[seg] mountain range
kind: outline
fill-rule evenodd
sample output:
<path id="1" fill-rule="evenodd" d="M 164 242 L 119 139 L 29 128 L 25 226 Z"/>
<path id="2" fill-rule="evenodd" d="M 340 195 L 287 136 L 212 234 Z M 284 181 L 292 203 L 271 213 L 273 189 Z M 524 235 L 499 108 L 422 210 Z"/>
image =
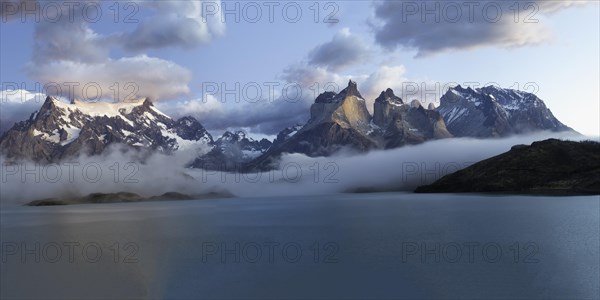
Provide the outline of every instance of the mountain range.
<path id="1" fill-rule="evenodd" d="M 17 123 L 0 137 L 0 151 L 9 158 L 26 158 L 37 162 L 50 163 L 81 154 L 92 155 L 102 154 L 111 144 L 121 144 L 140 149 L 149 149 L 169 153 L 189 149 L 208 151 L 207 146 L 213 144 L 213 138 L 197 120 L 191 117 L 187 117 L 175 120 L 167 116 L 154 107 L 150 100 L 134 103 L 86 103 L 74 101 L 68 104 L 53 97 L 47 97 L 40 109 L 27 120 Z"/>
<path id="2" fill-rule="evenodd" d="M 450 133 L 458 137 L 464 136 L 485 138 L 492 137 L 499 137 L 541 130 L 560 131 L 573 131 L 557 120 L 541 99 L 534 94 L 516 90 L 499 88 L 494 86 L 472 89 L 470 87 L 464 88 L 459 85 L 448 90 L 440 99 L 440 106 L 436 109 L 442 116 Z"/>
<path id="3" fill-rule="evenodd" d="M 263 170 L 277 167 L 278 158 L 284 153 L 301 153 L 311 157 L 331 155 L 342 150 L 360 153 L 376 149 L 390 149 L 437 139 L 460 137 L 490 138 L 541 130 L 560 131 L 573 131 L 554 117 L 541 99 L 530 93 L 491 86 L 475 89 L 458 86 L 449 89 L 441 98 L 439 107 L 430 106 L 425 109 L 417 99 L 407 103 L 390 89 L 384 91 L 375 99 L 372 116 L 367 108 L 366 101 L 359 92 L 356 82 L 349 81 L 348 86 L 338 93 L 326 92 L 320 94 L 310 108 L 310 119 L 304 124 L 283 129 L 274 141 L 252 139 L 244 131 L 226 132 L 216 140 L 195 118 L 188 116 L 176 120 L 162 113 L 148 100 L 131 103 L 87 103 L 75 101 L 66 103 L 49 96 L 38 111 L 33 113 L 29 119 L 17 123 L 0 137 L 0 153 L 11 159 L 26 158 L 42 163 L 52 163 L 82 154 L 95 155 L 103 153 L 110 145 L 121 144 L 136 149 L 158 151 L 169 154 L 181 151 L 194 151 L 196 158 L 190 163 L 190 167 L 231 171 L 240 170 Z"/>

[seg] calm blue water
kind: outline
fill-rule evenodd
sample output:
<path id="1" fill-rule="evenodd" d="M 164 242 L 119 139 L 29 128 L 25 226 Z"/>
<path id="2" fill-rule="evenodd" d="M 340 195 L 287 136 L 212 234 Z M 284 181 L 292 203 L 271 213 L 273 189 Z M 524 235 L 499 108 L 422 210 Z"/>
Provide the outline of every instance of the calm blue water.
<path id="1" fill-rule="evenodd" d="M 551 197 L 452 195 L 424 195 L 385 193 L 283 198 L 251 198 L 152 203 L 89 205 L 35 208 L 29 207 L 2 207 L 0 220 L 2 249 L 0 288 L 2 298 L 48 298 L 71 299 L 94 298 L 190 298 L 321 298 L 449 298 L 540 298 L 571 299 L 600 298 L 600 230 L 600 199 L 596 197 Z"/>

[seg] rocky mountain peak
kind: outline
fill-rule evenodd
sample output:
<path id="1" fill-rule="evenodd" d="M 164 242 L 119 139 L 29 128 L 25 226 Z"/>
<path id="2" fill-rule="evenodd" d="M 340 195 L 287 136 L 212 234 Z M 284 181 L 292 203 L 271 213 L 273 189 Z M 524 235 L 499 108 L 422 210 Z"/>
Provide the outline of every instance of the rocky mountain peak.
<path id="1" fill-rule="evenodd" d="M 246 139 L 251 140 L 247 138 L 247 133 L 241 130 L 238 130 L 233 132 L 231 131 L 225 131 L 221 137 L 220 136 L 219 141 L 226 142 L 238 142 L 243 140 Z"/>
<path id="2" fill-rule="evenodd" d="M 470 86 L 464 87 L 463 88 L 460 84 L 455 87 L 449 89 L 463 93 L 473 93 L 474 91 Z"/>
<path id="3" fill-rule="evenodd" d="M 284 153 L 301 153 L 311 156 L 327 156 L 343 148 L 347 148 L 361 152 L 373 149 L 383 149 L 399 147 L 403 145 L 421 143 L 427 140 L 451 137 L 446 128 L 443 120 L 437 111 L 424 109 L 418 100 L 415 106 L 405 105 L 400 97 L 396 96 L 392 89 L 385 89 L 376 100 L 374 106 L 375 116 L 371 116 L 366 107 L 366 101 L 362 98 L 355 82 L 350 80 L 348 87 L 336 94 L 330 92 L 321 94 L 311 107 L 311 119 L 303 126 L 298 126 L 281 131 L 269 150 L 252 162 L 251 166 L 274 166 L 276 162 L 275 158 Z"/>
<path id="4" fill-rule="evenodd" d="M 358 90 L 357 84 L 355 81 L 349 80 L 348 86 L 339 94 L 344 94 L 345 98 L 346 97 L 354 96 L 362 99 L 363 98 L 359 91 Z"/>
<path id="5" fill-rule="evenodd" d="M 422 106 L 420 102 L 420 101 L 415 99 L 410 102 L 410 106 L 413 108 L 421 108 Z"/>
<path id="6" fill-rule="evenodd" d="M 83 153 L 90 155 L 102 153 L 110 144 L 122 144 L 138 149 L 146 149 L 169 153 L 186 149 L 198 152 L 199 156 L 192 166 L 201 167 L 208 162 L 218 167 L 225 161 L 228 170 L 247 163 L 264 166 L 283 153 L 302 153 L 312 156 L 327 156 L 343 148 L 361 151 L 373 149 L 386 149 L 454 136 L 494 137 L 534 130 L 571 130 L 556 119 L 537 96 L 525 92 L 491 86 L 474 89 L 458 85 L 448 90 L 441 98 L 439 108 L 432 104 L 426 108 L 417 100 L 405 102 L 389 88 L 385 90 L 375 100 L 373 117 L 369 112 L 355 82 L 350 80 L 347 87 L 338 93 L 326 92 L 319 95 L 310 109 L 311 117 L 307 123 L 285 129 L 279 133 L 273 143 L 265 139 L 255 140 L 243 131 L 227 131 L 215 141 L 195 117 L 187 116 L 175 120 L 159 111 L 148 98 L 134 103 L 82 102 L 74 101 L 70 104 L 48 96 L 39 111 L 32 114 L 30 118 L 15 125 L 0 138 L 0 150 L 8 157 L 27 157 L 37 161 L 54 162 Z"/>
<path id="7" fill-rule="evenodd" d="M 363 100 L 362 96 L 358 90 L 357 83 L 351 80 L 350 80 L 347 87 L 343 89 L 343 90 L 336 94 L 335 92 L 330 91 L 326 91 L 322 93 L 315 99 L 315 103 L 341 103 L 349 97 L 353 96 Z"/>
<path id="8" fill-rule="evenodd" d="M 177 120 L 177 122 L 184 123 L 186 123 L 188 126 L 193 123 L 199 123 L 198 120 L 191 116 L 184 116 Z"/>
<path id="9" fill-rule="evenodd" d="M 369 125 L 371 117 L 366 107 L 365 101 L 358 90 L 356 82 L 350 80 L 348 86 L 337 94 L 330 92 L 325 92 L 318 96 L 315 102 L 311 107 L 311 118 L 303 130 L 309 129 L 320 124 L 327 123 L 335 123 L 344 128 L 353 128 L 365 133 L 370 130 Z"/>
<path id="10" fill-rule="evenodd" d="M 225 131 L 222 136 L 217 139 L 214 143 L 214 148 L 205 155 L 197 158 L 192 164 L 193 167 L 208 169 L 214 169 L 222 171 L 239 171 L 241 165 L 247 163 L 263 154 L 272 146 L 272 142 L 264 138 L 258 141 L 249 136 L 245 131 L 238 130 L 236 131 Z"/>
<path id="11" fill-rule="evenodd" d="M 273 146 L 281 144 L 285 141 L 293 137 L 296 133 L 302 129 L 304 125 L 298 124 L 295 125 L 290 127 L 288 127 L 280 131 L 277 136 L 273 142 Z"/>
<path id="12" fill-rule="evenodd" d="M 378 98 L 376 98 L 375 102 L 390 102 L 394 104 L 399 104 L 397 105 L 403 104 L 403 102 L 401 98 L 395 95 L 392 89 L 390 88 L 389 88 L 384 91 L 382 91 Z"/>
<path id="13" fill-rule="evenodd" d="M 338 94 L 336 98 L 343 98 L 341 105 L 334 110 L 332 114 L 332 120 L 344 128 L 353 128 L 364 135 L 368 135 L 368 133 L 371 129 L 370 122 L 372 118 L 367 109 L 365 101 L 358 90 L 356 82 L 350 80 L 348 87 Z"/>
<path id="14" fill-rule="evenodd" d="M 358 90 L 358 86 L 355 81 L 350 80 L 349 82 L 348 80 L 348 86 L 341 91 L 342 92 L 339 92 L 335 98 L 339 101 L 339 100 L 343 100 L 349 97 L 354 96 L 360 99 L 364 99 Z"/>
<path id="15" fill-rule="evenodd" d="M 326 91 L 318 96 L 315 101 L 315 103 L 331 103 L 334 101 L 336 94 L 336 93 L 328 91 Z"/>
<path id="16" fill-rule="evenodd" d="M 43 113 L 51 111 L 56 110 L 57 105 L 57 101 L 58 102 L 60 101 L 54 97 L 50 96 L 47 96 L 44 102 L 40 108 L 39 113 Z"/>
<path id="17" fill-rule="evenodd" d="M 5 133 L 0 140 L 0 150 L 8 157 L 18 158 L 23 157 L 42 162 L 57 162 L 62 159 L 82 154 L 93 155 L 102 153 L 111 144 L 120 144 L 129 146 L 133 148 L 146 148 L 166 153 L 170 153 L 184 148 L 197 150 L 202 149 L 212 142 L 212 138 L 200 124 L 192 118 L 177 122 L 156 109 L 148 99 L 142 103 L 129 103 L 85 102 L 73 101 L 69 103 L 63 102 L 53 97 L 48 97 L 38 112 L 33 114 L 29 120 L 22 122 Z"/>
<path id="18" fill-rule="evenodd" d="M 506 136 L 511 134 L 541 130 L 548 130 L 557 131 L 572 130 L 557 120 L 546 106 L 543 101 L 533 94 L 525 92 L 491 86 L 473 89 L 469 87 L 465 89 L 459 85 L 447 91 L 440 100 L 440 105 L 436 110 L 442 115 L 450 132 L 457 136 L 488 137 Z"/>
<path id="19" fill-rule="evenodd" d="M 213 140 L 212 136 L 208 132 L 201 124 L 198 120 L 190 116 L 186 116 L 176 120 L 173 127 L 176 134 L 185 140 L 196 141 L 201 141 L 207 144 L 213 144 Z"/>
<path id="20" fill-rule="evenodd" d="M 412 144 L 421 143 L 427 140 L 451 137 L 446 128 L 444 122 L 439 114 L 435 110 L 426 109 L 422 106 L 420 101 L 416 99 L 404 104 L 400 98 L 394 95 L 392 89 L 388 89 L 381 93 L 374 103 L 374 112 L 373 123 L 381 128 L 382 134 L 382 142 L 384 148 L 393 148 L 408 144 Z"/>
<path id="21" fill-rule="evenodd" d="M 142 104 L 142 106 L 149 108 L 154 106 L 152 100 L 151 102 L 150 98 L 145 98 Z"/>

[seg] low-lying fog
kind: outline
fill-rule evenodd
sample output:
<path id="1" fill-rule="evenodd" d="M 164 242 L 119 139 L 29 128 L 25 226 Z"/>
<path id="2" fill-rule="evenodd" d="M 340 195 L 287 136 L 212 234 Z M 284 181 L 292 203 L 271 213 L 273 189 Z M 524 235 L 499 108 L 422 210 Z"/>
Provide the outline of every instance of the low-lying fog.
<path id="1" fill-rule="evenodd" d="M 417 186 L 426 184 L 481 160 L 507 151 L 515 144 L 527 144 L 552 137 L 573 140 L 582 140 L 588 137 L 562 133 L 545 132 L 499 139 L 487 139 L 457 138 L 433 141 L 418 145 L 383 151 L 374 151 L 361 155 L 341 153 L 331 157 L 312 158 L 298 154 L 283 155 L 280 169 L 263 173 L 249 174 L 236 174 L 185 168 L 186 164 L 194 157 L 192 153 L 182 153 L 172 156 L 153 154 L 139 164 L 139 154 L 114 147 L 106 155 L 91 157 L 81 157 L 56 164 L 42 165 L 24 161 L 14 163 L 1 158 L 1 175 L 0 204 L 23 204 L 33 200 L 56 197 L 83 196 L 92 193 L 131 192 L 146 196 L 160 195 L 166 192 L 177 192 L 193 195 L 215 192 L 228 192 L 240 197 L 330 194 L 351 191 L 391 190 L 398 191 L 411 191 Z"/>

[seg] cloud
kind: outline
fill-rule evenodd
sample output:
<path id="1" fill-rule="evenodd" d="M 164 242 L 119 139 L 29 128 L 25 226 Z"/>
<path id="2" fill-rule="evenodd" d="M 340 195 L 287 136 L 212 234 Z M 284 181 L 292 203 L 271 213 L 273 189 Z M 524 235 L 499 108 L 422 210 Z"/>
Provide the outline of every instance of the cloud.
<path id="1" fill-rule="evenodd" d="M 70 160 L 71 166 L 60 163 L 48 167 L 25 161 L 8 164 L 0 156 L 0 164 L 6 168 L 2 174 L 3 185 L 0 191 L 0 205 L 22 204 L 32 200 L 52 197 L 79 196 L 97 192 L 114 192 L 129 191 L 145 196 L 152 196 L 174 191 L 190 194 L 199 194 L 215 191 L 228 191 L 239 197 L 291 196 L 335 194 L 365 188 L 379 190 L 412 191 L 418 186 L 428 184 L 442 177 L 479 161 L 508 151 L 515 144 L 527 144 L 552 137 L 583 141 L 584 136 L 573 136 L 567 133 L 541 132 L 535 134 L 515 136 L 501 139 L 485 139 L 457 138 L 431 141 L 423 144 L 382 151 L 372 151 L 366 154 L 352 155 L 342 153 L 329 157 L 312 158 L 299 154 L 284 155 L 281 159 L 281 169 L 263 173 L 249 174 L 235 174 L 186 168 L 186 164 L 194 157 L 188 153 L 176 154 L 171 156 L 155 153 L 148 156 L 132 151 L 127 151 L 115 145 L 100 156 L 83 156 Z M 115 181 L 115 165 L 122 170 Z M 31 174 L 37 170 L 39 181 Z M 97 170 L 104 171 L 98 176 Z M 315 168 L 321 171 L 315 174 Z"/>
<path id="2" fill-rule="evenodd" d="M 286 154 L 281 159 L 279 170 L 256 174 L 242 174 L 239 178 L 232 174 L 197 170 L 190 170 L 189 174 L 211 186 L 218 186 L 242 197 L 325 195 L 351 191 L 363 188 L 412 192 L 417 186 L 429 184 L 445 175 L 459 170 L 482 160 L 508 151 L 515 144 L 530 144 L 535 141 L 551 138 L 561 138 L 573 140 L 582 140 L 587 138 L 563 133 L 541 132 L 535 134 L 515 136 L 501 139 L 489 139 L 455 138 L 427 142 L 423 144 L 382 151 L 372 151 L 366 154 L 352 155 L 342 153 L 329 157 L 310 158 L 301 154 Z M 318 174 L 314 173 L 315 168 L 321 170 Z"/>
<path id="3" fill-rule="evenodd" d="M 203 12 L 203 9 L 214 6 L 215 11 L 220 11 L 220 5 L 215 2 L 209 2 L 202 5 L 201 1 L 141 1 L 140 4 L 152 8 L 155 12 L 155 16 L 144 19 L 137 27 L 134 31 L 123 35 L 121 39 L 126 49 L 133 51 L 141 51 L 169 47 L 174 47 L 191 48 L 206 44 L 215 38 L 224 34 L 225 30 L 225 23 L 221 21 L 220 16 Z"/>
<path id="4" fill-rule="evenodd" d="M 165 104 L 161 103 L 157 104 L 158 108 L 170 116 L 177 118 L 188 116 L 192 116 L 200 120 L 203 120 L 214 115 L 219 115 L 223 113 L 223 104 L 216 98 L 212 95 L 207 95 L 205 100 L 201 99 L 197 99 L 187 100 Z"/>
<path id="5" fill-rule="evenodd" d="M 440 1 L 426 2 L 404 1 L 381 1 L 374 4 L 374 17 L 371 21 L 377 43 L 387 48 L 393 49 L 398 47 L 417 50 L 417 56 L 425 56 L 447 51 L 465 50 L 488 46 L 496 46 L 506 48 L 540 44 L 548 41 L 552 35 L 549 29 L 542 23 L 548 15 L 571 6 L 582 5 L 585 1 L 543 1 L 521 2 L 499 1 L 458 1 L 448 2 Z M 519 14 L 515 23 L 515 5 L 519 5 Z"/>
<path id="6" fill-rule="evenodd" d="M 313 100 L 311 96 L 292 99 L 280 97 L 270 100 L 266 98 L 259 101 L 253 102 L 244 101 L 236 102 L 219 99 L 211 95 L 207 95 L 205 100 L 199 99 L 189 100 L 176 102 L 158 103 L 158 109 L 175 118 L 191 115 L 199 120 L 206 129 L 213 131 L 222 131 L 232 128 L 248 128 L 254 133 L 273 135 L 278 133 L 284 128 L 298 124 L 303 124 L 309 119 L 309 113 L 308 109 Z"/>
<path id="7" fill-rule="evenodd" d="M 369 49 L 362 40 L 350 32 L 349 28 L 344 28 L 335 35 L 332 40 L 316 47 L 308 54 L 308 62 L 310 65 L 327 68 L 335 71 L 351 65 L 357 64 L 365 61 L 369 54 Z"/>
<path id="8" fill-rule="evenodd" d="M 40 22 L 36 22 L 34 35 L 35 41 L 33 52 L 33 61 L 37 64 L 42 64 L 51 61 L 68 61 L 94 63 L 101 62 L 108 58 L 111 48 L 115 43 L 114 37 L 101 35 L 93 31 L 88 25 L 83 16 L 87 16 L 84 9 L 84 5 L 74 5 L 72 9 L 64 9 L 60 11 L 60 15 L 54 16 L 50 15 L 54 10 L 46 9 L 42 9 Z M 91 1 L 88 3 L 97 3 L 97 1 Z"/>
<path id="9" fill-rule="evenodd" d="M 44 101 L 46 97 L 44 94 L 31 92 L 24 90 L 5 90 L 0 92 L 0 135 L 10 128 L 16 123 L 28 119 L 34 111 L 38 110 Z"/>
<path id="10" fill-rule="evenodd" d="M 406 68 L 402 65 L 397 66 L 382 66 L 377 69 L 366 78 L 363 84 L 364 95 L 369 105 L 373 104 L 375 98 L 379 96 L 380 93 L 388 88 L 394 89 L 395 94 L 402 97 L 401 90 L 402 92 L 402 83 L 408 80 L 405 78 Z"/>
<path id="11" fill-rule="evenodd" d="M 251 128 L 253 132 L 271 135 L 276 134 L 284 128 L 299 124 L 305 124 L 310 116 L 310 107 L 318 95 L 325 91 L 339 92 L 347 86 L 348 80 L 352 79 L 358 82 L 360 91 L 366 100 L 368 109 L 372 111 L 373 102 L 380 92 L 389 87 L 399 90 L 404 82 L 405 66 L 381 66 L 372 73 L 355 75 L 336 73 L 322 67 L 314 67 L 301 63 L 292 65 L 285 69 L 279 77 L 288 85 L 298 87 L 302 93 L 301 97 L 280 95 L 272 100 L 264 99 L 255 103 L 242 101 L 235 103 L 210 98 L 204 103 L 200 100 L 182 102 L 182 105 L 172 105 L 165 103 L 163 107 L 172 107 L 163 109 L 180 115 L 191 112 L 210 130 L 222 130 L 232 127 L 244 127 Z"/>
<path id="12" fill-rule="evenodd" d="M 248 103 L 227 111 L 215 124 L 215 128 L 242 127 L 251 128 L 251 132 L 273 135 L 278 133 L 284 128 L 298 124 L 305 124 L 309 117 L 309 113 L 307 109 L 306 98 L 295 102 L 289 102 L 283 99 L 278 99 L 271 103 L 267 101 L 263 101 L 255 103 Z"/>
<path id="13" fill-rule="evenodd" d="M 136 99 L 140 96 L 149 97 L 154 100 L 174 98 L 189 93 L 188 83 L 191 79 L 191 72 L 173 62 L 143 55 L 132 57 L 126 57 L 114 60 L 110 59 L 97 63 L 88 63 L 68 61 L 54 61 L 41 65 L 28 65 L 27 70 L 29 75 L 46 83 L 57 83 L 66 88 L 61 90 L 61 96 L 71 98 L 70 92 L 65 83 L 77 83 L 73 90 L 75 99 L 90 100 L 99 100 L 95 97 L 115 99 L 122 101 L 130 101 Z M 48 88 L 49 93 L 56 90 Z"/>
<path id="14" fill-rule="evenodd" d="M 340 74 L 323 67 L 314 67 L 304 64 L 294 64 L 284 69 L 280 77 L 287 82 L 293 82 L 305 87 L 308 91 L 308 88 L 317 84 L 320 89 L 323 89 L 327 85 L 332 84 L 335 88 L 334 92 L 340 92 L 340 87 L 343 89 L 351 77 L 350 75 L 346 75 Z"/>
<path id="15" fill-rule="evenodd" d="M 221 190 L 211 188 L 207 185 L 202 185 L 185 174 L 187 164 L 195 158 L 195 154 L 191 152 L 183 152 L 176 155 L 167 155 L 156 152 L 149 153 L 136 151 L 121 145 L 113 144 L 100 155 L 94 156 L 83 155 L 50 165 L 44 165 L 25 160 L 17 161 L 0 157 L 0 164 L 3 168 L 2 177 L 2 189 L 0 189 L 0 205 L 13 204 L 24 204 L 33 200 L 55 197 L 76 197 L 98 192 L 105 193 L 128 192 L 136 193 L 146 197 L 161 195 L 166 192 L 179 192 L 191 195 Z"/>
<path id="16" fill-rule="evenodd" d="M 315 68 L 307 65 L 297 64 L 289 67 L 284 71 L 282 78 L 289 82 L 295 82 L 302 86 L 306 91 L 312 91 L 316 86 L 320 87 L 319 93 L 326 90 L 331 91 L 338 92 L 347 87 L 348 81 L 351 79 L 357 82 L 359 90 L 366 101 L 368 110 L 371 110 L 374 101 L 380 93 L 388 88 L 393 88 L 397 95 L 401 96 L 402 84 L 409 80 L 405 77 L 406 69 L 403 65 L 397 65 L 393 66 L 381 65 L 372 72 L 365 74 L 346 74 L 334 72 L 321 67 Z M 316 96 L 309 102 L 312 104 Z"/>
<path id="17" fill-rule="evenodd" d="M 176 117 L 191 115 L 196 118 L 209 130 L 222 130 L 238 127 L 251 128 L 252 132 L 270 135 L 276 134 L 283 129 L 294 125 L 306 123 L 310 116 L 310 107 L 318 95 L 325 91 L 339 92 L 347 86 L 348 80 L 352 79 L 359 82 L 359 88 L 371 104 L 379 94 L 381 86 L 395 82 L 399 85 L 405 71 L 404 66 L 382 67 L 372 74 L 353 75 L 334 72 L 326 67 L 314 66 L 304 62 L 290 65 L 282 71 L 278 79 L 282 81 L 275 91 L 276 95 L 272 98 L 265 97 L 261 101 L 251 102 L 241 99 L 237 102 L 221 97 L 218 92 L 216 96 L 206 95 L 204 101 L 200 99 L 159 104 L 159 108 L 169 115 Z M 287 95 L 282 92 L 284 86 L 291 87 Z M 300 96 L 291 91 L 297 88 L 301 92 Z M 268 94 L 266 87 L 262 92 L 263 96 Z M 391 85 L 381 89 L 393 87 L 397 85 Z"/>
<path id="18" fill-rule="evenodd" d="M 148 97 L 153 99 L 168 100 L 188 93 L 192 75 L 190 71 L 174 62 L 146 55 L 145 50 L 174 47 L 191 48 L 206 44 L 225 33 L 225 25 L 217 12 L 204 19 L 202 9 L 212 6 L 215 11 L 220 11 L 217 2 L 183 1 L 143 1 L 109 4 L 97 1 L 51 2 L 52 6 L 60 9 L 45 9 L 49 2 L 41 1 L 3 1 L 1 14 L 8 20 L 25 17 L 27 21 L 35 20 L 37 16 L 22 16 L 19 10 L 38 10 L 39 21 L 35 22 L 33 55 L 31 61 L 26 67 L 27 74 L 44 85 L 51 83 L 66 86 L 76 83 L 80 85 L 75 91 L 74 97 L 85 100 L 95 97 L 97 90 L 101 90 L 100 96 L 120 101 Z M 126 5 L 135 12 L 133 18 L 142 20 L 138 23 L 132 22 L 133 30 L 128 32 L 120 31 L 100 34 L 90 27 L 90 22 L 98 22 L 90 11 L 89 6 L 98 6 L 104 11 L 115 10 L 112 4 L 121 5 L 120 9 L 124 10 Z M 127 50 L 135 52 L 134 56 L 113 57 L 115 50 Z M 98 86 L 91 89 L 92 97 L 80 89 L 87 84 Z M 117 16 L 105 13 L 102 17 L 112 20 Z M 137 11 L 144 10 L 143 14 Z"/>

